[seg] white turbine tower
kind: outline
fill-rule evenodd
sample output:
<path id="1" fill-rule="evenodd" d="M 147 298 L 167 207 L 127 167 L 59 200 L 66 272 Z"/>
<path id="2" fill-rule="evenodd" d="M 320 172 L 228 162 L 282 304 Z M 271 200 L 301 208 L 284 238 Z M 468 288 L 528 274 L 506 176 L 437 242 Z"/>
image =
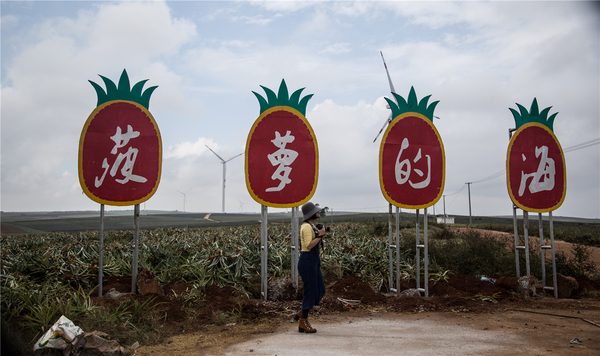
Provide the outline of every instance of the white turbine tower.
<path id="1" fill-rule="evenodd" d="M 223 175 L 222 196 L 222 212 L 225 213 L 225 197 L 226 177 L 226 163 L 243 154 L 245 153 L 243 152 L 227 160 L 225 160 L 222 158 L 215 152 L 209 147 L 206 144 L 205 146 L 218 157 L 223 165 Z"/>
<path id="2" fill-rule="evenodd" d="M 186 198 L 186 194 L 193 188 L 191 188 L 186 192 L 185 193 L 177 190 L 177 191 L 183 195 L 183 212 L 187 211 L 185 210 Z"/>

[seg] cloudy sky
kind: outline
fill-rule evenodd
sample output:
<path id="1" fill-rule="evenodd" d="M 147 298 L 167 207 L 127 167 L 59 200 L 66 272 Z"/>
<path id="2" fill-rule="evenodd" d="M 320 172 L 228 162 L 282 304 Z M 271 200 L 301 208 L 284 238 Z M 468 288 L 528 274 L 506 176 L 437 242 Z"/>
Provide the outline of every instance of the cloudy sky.
<path id="1" fill-rule="evenodd" d="M 472 215 L 512 215 L 512 204 L 507 192 L 504 169 L 509 138 L 508 129 L 516 126 L 509 108 L 517 108 L 516 102 L 528 108 L 536 97 L 541 108 L 552 106 L 551 113 L 558 112 L 553 129 L 565 152 L 568 188 L 565 201 L 554 215 L 600 218 L 600 59 L 600 5 L 588 2 L 465 2 L 177 1 L 128 2 L 48 1 L 1 1 L 1 210 L 6 211 L 46 211 L 99 210 L 99 205 L 81 193 L 77 162 L 79 139 L 85 121 L 96 106 L 96 94 L 88 79 L 103 85 L 100 74 L 116 82 L 125 67 L 132 83 L 149 79 L 145 87 L 158 85 L 150 100 L 150 111 L 160 127 L 163 145 L 163 171 L 158 191 L 141 207 L 150 210 L 184 210 L 191 212 L 221 212 L 222 163 L 205 145 L 226 159 L 243 152 L 250 128 L 259 114 L 259 104 L 252 91 L 263 94 L 260 84 L 276 91 L 283 77 L 290 91 L 305 87 L 303 94 L 314 94 L 305 113 L 318 139 L 320 161 L 319 182 L 313 201 L 337 210 L 386 211 L 388 205 L 379 188 L 378 158 L 381 139 L 372 142 L 389 114 L 384 97 L 392 97 L 380 53 L 384 54 L 396 92 L 406 98 L 413 85 L 419 98 L 431 95 L 430 101 L 438 101 L 435 124 L 444 143 L 446 157 L 445 212 L 466 215 L 470 212 L 465 182 L 471 182 Z M 259 212 L 260 208 L 247 191 L 244 176 L 243 155 L 227 163 L 226 212 Z M 435 207 L 438 214 L 444 209 L 441 199 Z"/>

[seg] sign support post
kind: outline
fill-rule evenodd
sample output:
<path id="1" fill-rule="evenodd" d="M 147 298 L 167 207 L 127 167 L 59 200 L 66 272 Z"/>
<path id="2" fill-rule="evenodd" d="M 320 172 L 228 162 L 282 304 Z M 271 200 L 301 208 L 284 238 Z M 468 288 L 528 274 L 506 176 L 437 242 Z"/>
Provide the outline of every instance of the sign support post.
<path id="1" fill-rule="evenodd" d="M 553 290 L 555 298 L 556 299 L 558 299 L 557 276 L 556 263 L 555 254 L 554 235 L 553 222 L 553 218 L 552 211 L 550 211 L 549 214 L 549 225 L 551 244 L 552 261 L 553 277 L 553 286 L 554 286 Z M 545 267 L 545 262 L 544 264 L 544 269 Z"/>
<path id="2" fill-rule="evenodd" d="M 103 264 L 104 242 L 104 204 L 101 204 L 100 215 L 100 221 L 99 244 L 99 261 L 98 284 L 98 296 L 102 298 L 103 278 Z"/>
<path id="3" fill-rule="evenodd" d="M 395 247 L 393 244 L 393 222 L 392 205 L 393 204 L 389 203 L 388 220 L 388 250 L 389 270 L 389 274 L 388 281 L 390 293 L 394 293 L 393 276 L 393 250 Z"/>
<path id="4" fill-rule="evenodd" d="M 400 222 L 400 208 L 396 206 L 396 295 L 400 295 L 399 294 L 401 290 L 400 281 L 400 236 L 399 232 Z"/>
<path id="5" fill-rule="evenodd" d="M 261 205 L 261 295 L 264 301 L 268 300 L 267 299 L 267 289 L 268 283 L 267 272 L 268 250 L 268 207 L 264 205 Z"/>
<path id="6" fill-rule="evenodd" d="M 139 225 L 140 209 L 140 205 L 136 204 L 134 207 L 134 230 L 133 251 L 132 274 L 132 293 L 136 293 L 137 288 L 136 281 L 137 283 L 138 261 L 138 256 L 139 234 Z"/>
<path id="7" fill-rule="evenodd" d="M 424 280 L 425 297 L 429 297 L 428 276 L 429 259 L 428 258 L 428 213 L 427 208 L 424 208 Z"/>
<path id="8" fill-rule="evenodd" d="M 292 222 L 291 245 L 291 278 L 294 283 L 296 290 L 296 294 L 298 291 L 299 284 L 298 271 L 298 262 L 299 254 L 298 250 L 299 234 L 299 226 L 298 215 L 299 207 L 292 207 Z"/>

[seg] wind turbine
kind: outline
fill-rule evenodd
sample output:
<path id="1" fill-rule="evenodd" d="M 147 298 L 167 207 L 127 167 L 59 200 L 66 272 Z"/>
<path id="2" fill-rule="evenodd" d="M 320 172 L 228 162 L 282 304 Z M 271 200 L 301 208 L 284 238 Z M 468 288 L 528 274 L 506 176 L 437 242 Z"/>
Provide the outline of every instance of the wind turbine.
<path id="1" fill-rule="evenodd" d="M 380 52 L 386 72 L 388 79 L 391 93 L 395 93 L 396 92 L 393 85 L 385 60 L 381 51 Z M 384 124 L 375 138 L 373 142 L 374 143 L 382 132 L 391 121 L 392 119 L 392 114 L 390 111 L 390 113 Z M 394 101 L 396 100 L 394 96 L 392 94 L 392 98 Z M 390 109 L 390 105 L 387 105 L 387 108 Z"/>
<path id="2" fill-rule="evenodd" d="M 185 212 L 186 197 L 186 193 L 188 192 L 193 188 L 191 188 L 185 193 L 177 190 L 179 193 L 183 194 L 184 201 L 183 202 L 183 212 Z"/>
<path id="3" fill-rule="evenodd" d="M 240 202 L 240 207 L 239 205 L 240 212 L 244 213 L 243 212 L 243 208 L 246 203 L 242 202 L 238 197 L 238 201 Z"/>
<path id="4" fill-rule="evenodd" d="M 222 212 L 225 213 L 225 197 L 226 177 L 226 163 L 243 154 L 245 153 L 243 152 L 227 160 L 225 160 L 222 158 L 215 152 L 209 147 L 206 144 L 205 146 L 218 157 L 223 165 L 223 175 L 222 196 Z"/>

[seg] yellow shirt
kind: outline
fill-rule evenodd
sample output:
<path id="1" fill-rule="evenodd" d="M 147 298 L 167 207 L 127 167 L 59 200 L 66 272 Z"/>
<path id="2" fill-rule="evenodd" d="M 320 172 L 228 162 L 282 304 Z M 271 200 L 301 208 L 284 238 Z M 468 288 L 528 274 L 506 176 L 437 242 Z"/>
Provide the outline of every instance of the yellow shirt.
<path id="1" fill-rule="evenodd" d="M 311 241 L 315 238 L 315 233 L 313 229 L 309 223 L 303 223 L 301 226 L 300 234 L 301 246 L 301 251 L 307 252 L 310 251 L 307 247 Z"/>

